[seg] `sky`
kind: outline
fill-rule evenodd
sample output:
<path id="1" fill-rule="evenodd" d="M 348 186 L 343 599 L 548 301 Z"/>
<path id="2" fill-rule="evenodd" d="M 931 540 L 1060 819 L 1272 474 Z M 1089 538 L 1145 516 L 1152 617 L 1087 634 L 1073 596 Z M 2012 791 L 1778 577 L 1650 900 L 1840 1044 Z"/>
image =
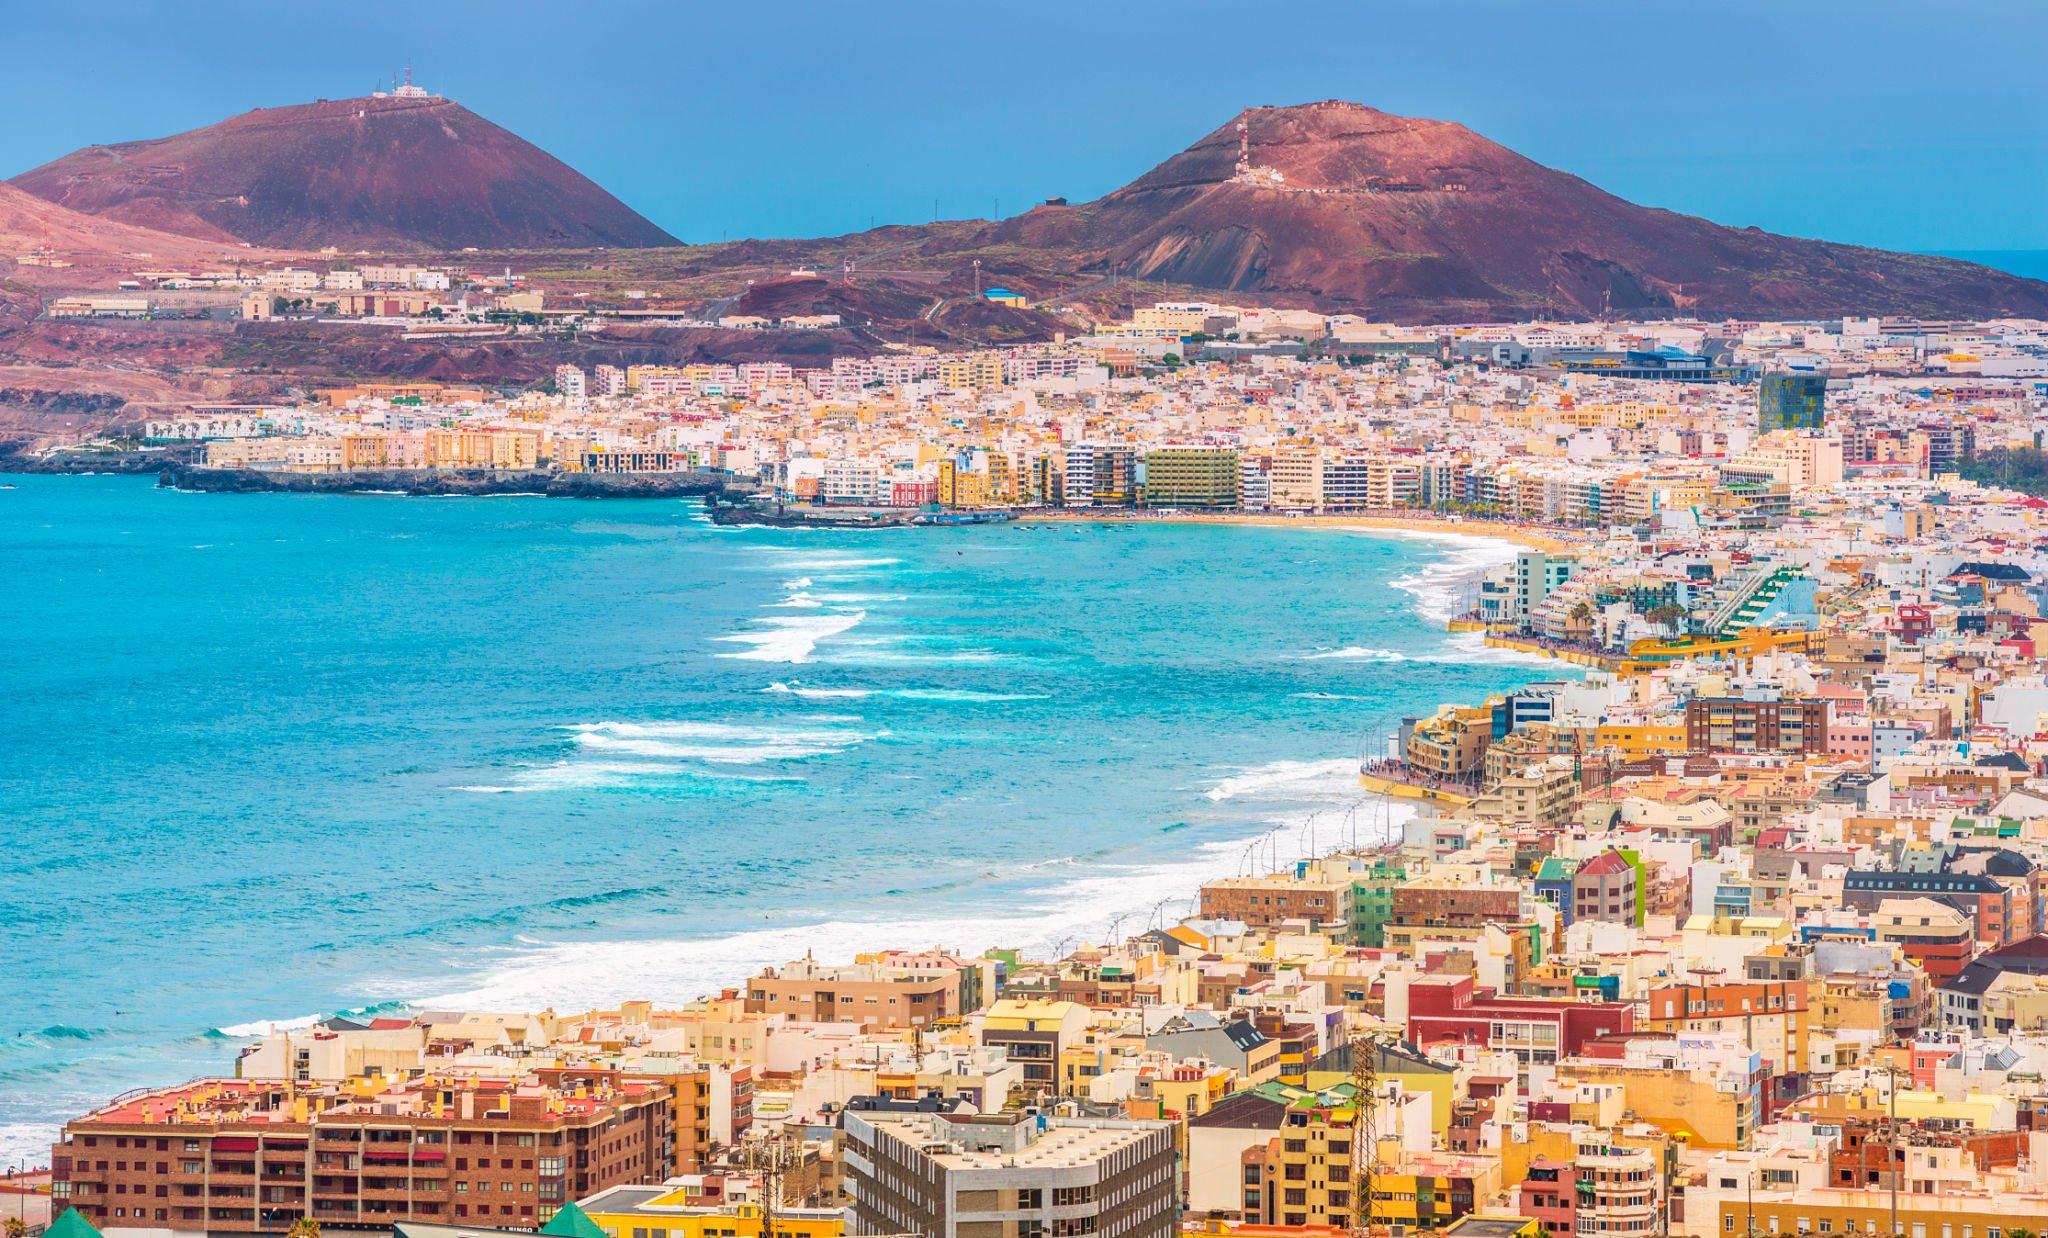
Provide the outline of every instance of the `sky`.
<path id="1" fill-rule="evenodd" d="M 84 145 L 176 133 L 250 108 L 365 94 L 410 61 L 416 80 L 549 150 L 685 241 L 840 234 L 882 223 L 1013 214 L 1052 194 L 1083 201 L 1122 185 L 1250 106 L 1343 98 L 1402 114 L 1446 118 L 1634 201 L 1795 235 L 1914 250 L 2048 249 L 2048 5 L 2033 0 L 1831 4 L 1798 0 L 1455 2 L 1119 3 L 695 3 L 684 0 L 291 3 L 0 0 L 0 42 L 16 42 L 0 81 L 0 175 L 10 176 Z"/>

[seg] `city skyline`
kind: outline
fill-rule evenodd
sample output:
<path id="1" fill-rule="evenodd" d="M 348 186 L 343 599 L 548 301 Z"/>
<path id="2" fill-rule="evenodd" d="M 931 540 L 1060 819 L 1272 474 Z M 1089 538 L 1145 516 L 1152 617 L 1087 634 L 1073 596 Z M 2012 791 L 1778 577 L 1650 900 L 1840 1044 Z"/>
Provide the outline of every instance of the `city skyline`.
<path id="1" fill-rule="evenodd" d="M 197 15 L 130 6 L 110 25 L 56 10 L 18 14 L 20 34 L 43 52 L 0 84 L 0 98 L 38 122 L 0 134 L 0 170 L 12 176 L 85 145 L 164 136 L 258 107 L 364 94 L 410 63 L 419 82 L 534 140 L 685 241 L 841 234 L 877 224 L 1010 215 L 1049 195 L 1088 200 L 1131 180 L 1245 106 L 1344 98 L 1398 114 L 1451 120 L 1622 197 L 1740 227 L 1915 251 L 2048 249 L 2048 229 L 2029 206 L 2048 185 L 2048 148 L 2034 124 L 2048 93 L 2024 61 L 2048 30 L 2048 14 L 2007 3 L 1963 6 L 1932 26 L 1904 5 L 1863 6 L 1851 21 L 1833 9 L 1720 8 L 1713 30 L 1678 5 L 1654 5 L 1622 24 L 1585 7 L 1493 6 L 1456 28 L 1426 10 L 1312 10 L 1300 25 L 1318 35 L 1290 42 L 1286 28 L 1248 32 L 1269 54 L 1244 56 L 1241 11 L 1120 8 L 1092 15 L 1092 38 L 1019 14 L 945 14 L 884 22 L 833 9 L 809 10 L 784 28 L 755 13 L 622 5 L 579 15 L 579 54 L 562 55 L 559 15 L 549 10 L 374 7 L 335 31 L 309 11 L 222 4 Z M 1905 38 L 1917 51 L 1911 74 L 1876 73 Z M 235 72 L 193 71 L 211 56 L 227 56 Z M 305 63 L 288 48 L 320 47 Z"/>

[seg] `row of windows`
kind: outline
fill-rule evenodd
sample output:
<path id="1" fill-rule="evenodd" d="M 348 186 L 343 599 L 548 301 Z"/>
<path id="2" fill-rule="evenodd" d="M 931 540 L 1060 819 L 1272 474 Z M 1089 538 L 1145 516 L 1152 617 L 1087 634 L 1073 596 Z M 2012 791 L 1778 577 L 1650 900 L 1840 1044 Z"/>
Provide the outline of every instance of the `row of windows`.
<path id="1" fill-rule="evenodd" d="M 1973 1225 L 1943 1223 L 1938 1226 L 1938 1236 L 1930 1234 L 1930 1226 L 1924 1222 L 1914 1222 L 1905 1233 L 1907 1238 L 1976 1238 Z M 1833 1234 L 1838 1232 L 1833 1218 L 1821 1217 L 1816 1226 L 1807 1216 L 1794 1217 L 1797 1234 Z M 1737 1230 L 1737 1215 L 1731 1211 L 1723 1214 L 1723 1232 L 1732 1233 Z M 1869 1217 L 1864 1223 L 1863 1234 L 1872 1235 L 1879 1233 L 1879 1220 Z M 1778 1216 L 1757 1218 L 1770 1233 L 1778 1230 Z M 1984 1238 L 2005 1238 L 2005 1229 L 1989 1225 L 1984 1232 Z M 1839 1230 L 1842 1235 L 1853 1235 L 1857 1232 L 1854 1220 L 1843 1220 Z"/>

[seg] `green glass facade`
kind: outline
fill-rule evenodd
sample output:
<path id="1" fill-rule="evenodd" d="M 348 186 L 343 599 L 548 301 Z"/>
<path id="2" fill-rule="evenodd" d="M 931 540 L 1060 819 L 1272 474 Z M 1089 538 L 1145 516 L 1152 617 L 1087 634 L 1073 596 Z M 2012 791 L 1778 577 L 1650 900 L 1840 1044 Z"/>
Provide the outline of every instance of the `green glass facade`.
<path id="1" fill-rule="evenodd" d="M 1823 375 L 1802 373 L 1769 373 L 1762 377 L 1759 390 L 1759 422 L 1761 430 L 1792 429 L 1818 430 L 1825 426 L 1827 378 Z"/>

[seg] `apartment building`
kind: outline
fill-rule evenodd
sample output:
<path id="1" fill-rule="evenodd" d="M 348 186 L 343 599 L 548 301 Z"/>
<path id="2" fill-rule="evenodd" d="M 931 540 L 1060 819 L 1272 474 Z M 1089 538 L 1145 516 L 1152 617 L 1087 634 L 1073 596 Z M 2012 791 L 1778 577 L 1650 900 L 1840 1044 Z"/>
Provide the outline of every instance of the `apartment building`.
<path id="1" fill-rule="evenodd" d="M 981 1115 L 958 1113 L 897 1113 L 849 1108 L 842 1117 L 844 1164 L 851 1234 L 868 1235 L 912 1233 L 942 1238 L 1174 1238 L 1179 1222 L 1179 1177 L 1174 1124 L 1168 1122 L 1051 1117 L 1022 1111 Z"/>
<path id="2" fill-rule="evenodd" d="M 1088 1032 L 1088 1008 L 1078 1003 L 1053 999 L 1006 998 L 991 1005 L 983 1019 L 980 1033 L 982 1046 L 1001 1048 L 1022 1070 L 1022 1089 L 1039 1094 L 1058 1091 L 1060 1056 L 1081 1043 Z"/>
<path id="3" fill-rule="evenodd" d="M 1147 507 L 1198 510 L 1228 510 L 1240 506 L 1241 466 L 1237 451 L 1226 448 L 1168 446 L 1145 453 L 1143 461 L 1143 495 Z"/>
<path id="4" fill-rule="evenodd" d="M 1688 749 L 1703 753 L 1775 753 L 1821 757 L 1828 749 L 1828 704 L 1823 699 L 1755 699 L 1744 697 L 1693 698 L 1687 702 L 1685 712 Z"/>
<path id="5" fill-rule="evenodd" d="M 904 956 L 903 962 L 883 957 L 844 965 L 825 965 L 808 958 L 765 970 L 748 981 L 745 1004 L 750 1012 L 779 1014 L 803 1021 L 856 1023 L 866 1032 L 928 1027 L 979 1008 L 986 968 L 980 961 L 966 962 L 950 956 Z"/>
<path id="6" fill-rule="evenodd" d="M 428 1075 L 387 1086 L 379 1076 L 308 1087 L 276 1080 L 210 1079 L 127 1097 L 67 1124 L 52 1152 L 52 1197 L 101 1227 L 218 1233 L 281 1233 L 302 1216 L 339 1227 L 384 1227 L 406 1220 L 506 1228 L 535 1228 L 570 1200 L 619 1183 L 660 1180 L 672 1173 L 669 1088 L 600 1071 L 546 1084 L 531 1076 L 488 1079 Z"/>
<path id="7" fill-rule="evenodd" d="M 1234 920 L 1257 927 L 1272 928 L 1289 921 L 1304 921 L 1341 942 L 1352 940 L 1355 885 L 1349 872 L 1318 873 L 1305 866 L 1295 874 L 1217 879 L 1202 886 L 1198 897 L 1203 917 Z"/>

